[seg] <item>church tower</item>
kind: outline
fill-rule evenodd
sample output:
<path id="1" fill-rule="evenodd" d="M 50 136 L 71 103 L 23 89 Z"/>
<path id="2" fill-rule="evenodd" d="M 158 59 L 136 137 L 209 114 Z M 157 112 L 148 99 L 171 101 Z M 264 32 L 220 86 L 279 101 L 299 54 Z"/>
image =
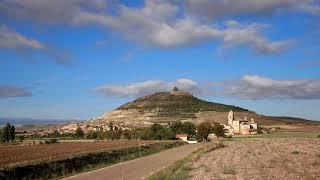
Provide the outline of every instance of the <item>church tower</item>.
<path id="1" fill-rule="evenodd" d="M 232 125 L 234 118 L 234 114 L 232 110 L 231 109 L 228 115 L 228 125 Z"/>

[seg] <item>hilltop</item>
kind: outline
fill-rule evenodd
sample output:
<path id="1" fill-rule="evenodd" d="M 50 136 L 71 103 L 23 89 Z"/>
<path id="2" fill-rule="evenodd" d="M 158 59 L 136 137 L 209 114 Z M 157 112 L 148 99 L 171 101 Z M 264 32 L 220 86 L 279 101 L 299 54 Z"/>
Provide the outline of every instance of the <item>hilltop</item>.
<path id="1" fill-rule="evenodd" d="M 115 110 L 128 110 L 151 111 L 155 111 L 157 112 L 156 116 L 163 117 L 185 117 L 185 115 L 192 114 L 203 111 L 227 112 L 231 110 L 238 112 L 247 111 L 249 110 L 234 106 L 230 105 L 226 105 L 218 103 L 210 102 L 196 98 L 190 94 L 176 94 L 168 92 L 161 92 L 139 98 L 131 102 L 124 104 Z"/>
<path id="2" fill-rule="evenodd" d="M 240 107 L 205 101 L 198 98 L 187 92 L 182 91 L 176 88 L 171 92 L 160 92 L 145 96 L 137 99 L 131 102 L 129 102 L 121 106 L 110 112 L 106 113 L 99 117 L 93 120 L 87 122 L 87 124 L 95 126 L 103 126 L 111 122 L 118 124 L 122 126 L 134 126 L 139 127 L 144 126 L 148 126 L 153 123 L 164 123 L 178 121 L 189 121 L 197 124 L 205 119 L 205 116 L 209 113 L 222 113 L 227 114 L 231 109 L 235 112 L 249 112 L 248 110 Z M 226 114 L 224 118 L 225 120 Z"/>

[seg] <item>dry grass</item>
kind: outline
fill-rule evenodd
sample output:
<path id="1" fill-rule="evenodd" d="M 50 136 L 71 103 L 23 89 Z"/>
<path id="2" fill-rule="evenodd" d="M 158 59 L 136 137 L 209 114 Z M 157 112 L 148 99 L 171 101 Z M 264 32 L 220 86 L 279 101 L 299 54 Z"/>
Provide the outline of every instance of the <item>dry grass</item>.
<path id="1" fill-rule="evenodd" d="M 243 179 L 316 179 L 320 177 L 320 138 L 254 138 L 247 138 L 233 141 L 227 141 L 223 142 L 228 146 L 226 148 L 218 149 L 205 154 L 195 162 L 193 162 L 191 176 L 192 174 L 192 179 Z"/>

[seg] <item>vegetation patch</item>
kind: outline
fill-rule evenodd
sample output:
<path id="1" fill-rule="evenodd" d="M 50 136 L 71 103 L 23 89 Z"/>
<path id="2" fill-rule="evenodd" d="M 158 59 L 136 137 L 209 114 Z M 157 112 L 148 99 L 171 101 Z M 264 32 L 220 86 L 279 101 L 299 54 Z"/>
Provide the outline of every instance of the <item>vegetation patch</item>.
<path id="1" fill-rule="evenodd" d="M 202 155 L 217 149 L 225 147 L 222 143 L 215 144 L 211 143 L 208 143 L 209 145 L 194 152 L 188 156 L 182 159 L 177 161 L 172 165 L 166 168 L 161 171 L 150 177 L 149 176 L 149 180 L 185 180 L 190 178 L 190 172 L 193 168 L 192 167 L 192 162 L 197 161 Z"/>
<path id="2" fill-rule="evenodd" d="M 298 151 L 294 151 L 292 152 L 290 153 L 292 154 L 296 154 L 294 155 L 299 154 L 301 153 Z"/>
<path id="3" fill-rule="evenodd" d="M 63 159 L 31 164 L 21 166 L 11 167 L 4 168 L 0 169 L 0 179 L 49 179 L 56 178 L 90 170 L 94 168 L 105 166 L 128 160 L 134 159 L 161 151 L 167 149 L 182 145 L 184 143 L 175 141 L 177 142 L 164 142 L 147 145 L 144 145 L 122 149 L 113 150 L 98 152 L 94 152 L 75 156 Z"/>
<path id="4" fill-rule="evenodd" d="M 222 169 L 223 174 L 236 174 L 236 171 L 234 167 L 230 166 L 223 166 L 223 171 Z"/>

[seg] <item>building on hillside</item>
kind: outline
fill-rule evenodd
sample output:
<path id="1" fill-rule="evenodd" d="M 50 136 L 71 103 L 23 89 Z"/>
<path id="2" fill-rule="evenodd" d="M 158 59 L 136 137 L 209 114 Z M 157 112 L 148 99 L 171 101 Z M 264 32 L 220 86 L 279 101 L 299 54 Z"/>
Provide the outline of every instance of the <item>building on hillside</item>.
<path id="1" fill-rule="evenodd" d="M 174 87 L 172 91 L 170 93 L 173 95 L 184 95 L 191 96 L 192 94 L 186 91 L 180 90 L 179 88 L 175 87 Z"/>
<path id="2" fill-rule="evenodd" d="M 225 133 L 227 135 L 239 134 L 246 135 L 257 134 L 258 124 L 253 121 L 255 120 L 251 119 L 249 122 L 245 116 L 243 119 L 235 118 L 234 114 L 232 110 L 231 109 L 228 115 L 228 123 L 226 126 L 224 123 Z"/>

